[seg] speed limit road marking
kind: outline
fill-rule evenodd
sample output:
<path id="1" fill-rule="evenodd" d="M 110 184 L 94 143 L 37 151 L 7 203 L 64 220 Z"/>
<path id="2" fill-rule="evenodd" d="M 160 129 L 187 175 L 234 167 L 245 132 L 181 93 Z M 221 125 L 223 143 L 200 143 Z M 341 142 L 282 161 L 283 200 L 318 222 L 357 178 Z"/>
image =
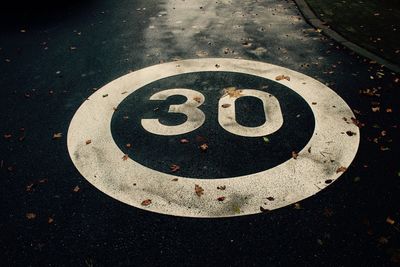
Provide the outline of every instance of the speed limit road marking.
<path id="1" fill-rule="evenodd" d="M 286 206 L 316 194 L 336 180 L 351 163 L 355 156 L 359 145 L 359 128 L 350 122 L 354 115 L 349 106 L 335 92 L 313 78 L 286 68 L 270 64 L 246 60 L 221 58 L 184 60 L 152 66 L 118 78 L 98 90 L 83 103 L 74 116 L 68 129 L 68 148 L 71 159 L 78 170 L 87 180 L 101 191 L 118 200 L 138 208 L 169 215 L 193 217 L 226 217 L 246 215 L 259 213 L 263 210 L 271 210 Z M 315 118 L 315 127 L 311 137 L 306 146 L 293 157 L 271 169 L 246 175 L 226 178 L 202 179 L 195 177 L 182 177 L 154 170 L 126 157 L 114 141 L 111 129 L 111 122 L 115 110 L 126 97 L 143 87 L 158 80 L 174 76 L 200 72 L 227 72 L 257 76 L 278 83 L 299 94 L 309 106 Z M 216 127 L 221 127 L 229 133 L 246 138 L 259 138 L 278 131 L 284 122 L 279 102 L 274 96 L 251 88 L 242 89 L 241 94 L 257 98 L 262 102 L 266 120 L 265 124 L 255 127 L 242 126 L 236 121 L 235 99 L 225 95 L 220 98 L 219 107 L 201 106 L 207 101 L 202 93 L 193 88 L 181 88 L 178 83 L 175 88 L 171 88 L 152 95 L 150 99 L 162 101 L 172 95 L 182 95 L 188 100 L 183 104 L 170 106 L 169 112 L 185 114 L 187 118 L 185 123 L 173 126 L 165 125 L 160 120 L 143 118 L 139 124 L 131 127 L 143 127 L 149 134 L 175 136 L 201 129 L 207 118 L 202 109 L 215 108 L 218 112 L 218 123 Z M 276 79 L 276 77 L 290 77 L 290 79 Z M 90 139 L 92 143 L 88 145 L 84 142 Z"/>

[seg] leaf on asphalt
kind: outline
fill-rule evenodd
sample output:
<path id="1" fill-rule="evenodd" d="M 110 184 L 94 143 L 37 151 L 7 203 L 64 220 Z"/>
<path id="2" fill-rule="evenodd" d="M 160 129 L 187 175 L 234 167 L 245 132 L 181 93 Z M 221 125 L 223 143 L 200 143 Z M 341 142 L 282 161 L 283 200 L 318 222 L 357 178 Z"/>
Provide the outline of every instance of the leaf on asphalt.
<path id="1" fill-rule="evenodd" d="M 278 75 L 280 76 L 277 76 L 276 75 L 275 80 L 279 81 L 284 80 L 290 81 L 290 77 L 288 76 L 282 75 Z"/>
<path id="2" fill-rule="evenodd" d="M 28 220 L 32 220 L 36 218 L 38 216 L 34 213 L 28 212 L 30 213 L 26 213 L 26 217 Z"/>
<path id="3" fill-rule="evenodd" d="M 229 95 L 229 97 L 237 98 L 241 96 L 241 94 L 242 90 L 235 89 L 237 88 L 235 87 L 226 87 L 228 88 L 224 88 L 224 95 Z"/>
<path id="4" fill-rule="evenodd" d="M 197 96 L 192 99 L 199 103 L 201 103 L 201 97 L 199 96 Z"/>
<path id="5" fill-rule="evenodd" d="M 123 158 L 122 156 L 123 161 L 126 161 L 129 157 L 129 155 L 128 154 L 124 154 Z"/>
<path id="6" fill-rule="evenodd" d="M 292 158 L 296 160 L 298 156 L 298 153 L 296 151 L 292 151 Z"/>
<path id="7" fill-rule="evenodd" d="M 222 108 L 227 108 L 231 106 L 231 104 L 222 104 Z"/>
<path id="8" fill-rule="evenodd" d="M 180 170 L 180 166 L 175 164 L 172 164 L 170 167 L 171 172 L 174 173 Z"/>
<path id="9" fill-rule="evenodd" d="M 141 203 L 142 206 L 149 206 L 152 202 L 152 200 L 150 199 L 145 199 L 147 200 L 143 200 Z"/>
<path id="10" fill-rule="evenodd" d="M 217 186 L 217 189 L 220 190 L 225 190 L 226 188 L 226 186 L 224 185 L 222 186 Z M 400 175 L 399 174 L 399 176 L 400 176 Z"/>
<path id="11" fill-rule="evenodd" d="M 296 203 L 293 205 L 294 209 L 298 209 L 297 210 L 301 209 L 301 207 L 300 203 Z"/>
<path id="12" fill-rule="evenodd" d="M 395 220 L 390 217 L 389 215 L 386 219 L 386 223 L 391 224 L 389 225 L 394 225 L 395 224 Z"/>
<path id="13" fill-rule="evenodd" d="M 217 200 L 222 202 L 223 201 L 227 198 L 223 196 L 219 197 L 218 196 Z"/>
<path id="14" fill-rule="evenodd" d="M 371 108 L 373 112 L 380 112 L 380 108 L 378 105 L 377 107 L 373 107 Z"/>
<path id="15" fill-rule="evenodd" d="M 263 139 L 264 142 L 268 144 L 270 141 L 268 137 L 266 136 L 264 136 Z"/>
<path id="16" fill-rule="evenodd" d="M 207 151 L 208 147 L 209 146 L 205 143 L 201 145 L 200 146 L 200 150 L 204 152 Z"/>
<path id="17" fill-rule="evenodd" d="M 344 172 L 347 171 L 347 167 L 342 166 L 340 167 L 336 170 L 336 173 Z"/>
<path id="18" fill-rule="evenodd" d="M 128 142 L 125 146 L 128 148 L 131 148 L 133 146 L 129 143 Z"/>
<path id="19" fill-rule="evenodd" d="M 183 138 L 183 139 L 180 140 L 181 145 L 182 144 L 186 144 L 190 142 L 188 139 Z"/>
<path id="20" fill-rule="evenodd" d="M 200 186 L 196 184 L 195 185 L 195 192 L 198 197 L 199 197 L 204 194 L 204 189 Z"/>
<path id="21" fill-rule="evenodd" d="M 9 139 L 13 136 L 10 134 L 4 134 L 4 138 L 7 139 Z"/>
<path id="22" fill-rule="evenodd" d="M 350 131 L 346 131 L 346 133 L 348 136 L 352 136 L 356 135 L 356 133 L 349 130 Z"/>
<path id="23" fill-rule="evenodd" d="M 52 224 L 54 221 L 55 220 L 51 217 L 48 217 L 48 224 Z"/>
<path id="24" fill-rule="evenodd" d="M 89 139 L 90 140 L 86 140 L 86 143 L 85 141 L 86 145 L 92 144 L 91 143 L 92 141 Z"/>
<path id="25" fill-rule="evenodd" d="M 78 192 L 80 191 L 80 187 L 78 185 L 74 187 L 73 192 L 77 193 Z"/>
<path id="26" fill-rule="evenodd" d="M 53 135 L 53 139 L 60 139 L 62 137 L 62 133 L 54 133 Z"/>
<path id="27" fill-rule="evenodd" d="M 270 212 L 270 210 L 262 207 L 263 206 L 260 206 L 260 210 L 262 213 L 266 213 Z"/>
<path id="28" fill-rule="evenodd" d="M 392 108 L 387 108 L 386 111 L 386 113 L 392 113 L 392 111 L 393 113 Z"/>

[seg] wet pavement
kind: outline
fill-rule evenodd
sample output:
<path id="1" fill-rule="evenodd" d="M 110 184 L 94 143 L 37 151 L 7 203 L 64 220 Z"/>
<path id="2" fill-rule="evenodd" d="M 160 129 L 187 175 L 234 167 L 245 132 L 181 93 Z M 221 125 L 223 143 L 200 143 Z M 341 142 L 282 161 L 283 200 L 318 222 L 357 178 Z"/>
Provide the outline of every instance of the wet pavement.
<path id="1" fill-rule="evenodd" d="M 0 35 L 1 141 L 1 184 L 0 188 L 2 217 L 0 221 L 2 260 L 5 266 L 54 266 L 171 266 L 224 265 L 231 266 L 318 266 L 325 264 L 336 266 L 387 266 L 399 264 L 400 179 L 397 155 L 399 151 L 399 75 L 361 57 L 337 44 L 306 23 L 292 1 L 164 1 L 91 1 L 81 4 L 67 5 L 61 13 L 55 6 L 49 14 L 45 12 L 31 13 L 27 19 L 12 18 L 3 25 Z M 81 175 L 70 158 L 67 143 L 68 127 L 78 108 L 98 89 L 121 76 L 157 64 L 194 58 L 223 58 L 244 59 L 275 64 L 307 75 L 325 84 L 346 101 L 357 117 L 360 128 L 360 144 L 356 158 L 348 169 L 336 182 L 317 194 L 298 203 L 273 211 L 244 216 L 214 219 L 177 217 L 150 212 L 124 204 L 99 191 Z M 311 136 L 314 124 L 309 108 L 298 96 L 280 92 L 280 87 L 251 78 L 221 72 L 216 77 L 206 72 L 163 80 L 149 89 L 153 93 L 133 94 L 116 110 L 112 123 L 113 138 L 122 151 L 145 166 L 169 174 L 170 164 L 179 163 L 178 176 L 195 176 L 203 179 L 244 175 L 271 168 L 292 157 L 292 150 L 300 151 Z M 280 106 L 288 123 L 282 136 L 267 140 L 274 146 L 267 164 L 249 156 L 259 153 L 265 140 L 243 143 L 220 130 L 211 132 L 211 121 L 217 121 L 217 111 L 206 113 L 205 130 L 176 138 L 177 142 L 186 137 L 191 143 L 198 142 L 197 135 L 208 141 L 208 155 L 196 148 L 188 152 L 176 145 L 166 146 L 165 151 L 141 131 L 124 126 L 124 116 L 133 116 L 130 110 L 137 110 L 154 119 L 154 108 L 166 112 L 168 105 L 183 103 L 184 99 L 176 97 L 163 106 L 148 108 L 138 103 L 160 89 L 170 88 L 175 84 L 208 89 L 210 84 L 222 90 L 225 85 L 241 88 L 269 86 L 279 100 L 292 99 Z M 259 106 L 259 102 L 243 98 L 238 111 Z M 256 118 L 237 118 L 252 127 L 263 122 Z M 144 152 L 137 155 L 127 148 L 128 143 Z M 217 105 L 216 99 L 205 103 L 205 109 Z M 166 118 L 165 123 L 173 123 L 183 118 Z M 208 92 L 206 99 L 220 96 Z M 206 158 L 205 164 L 195 156 Z M 248 145 L 252 150 L 241 152 Z"/>

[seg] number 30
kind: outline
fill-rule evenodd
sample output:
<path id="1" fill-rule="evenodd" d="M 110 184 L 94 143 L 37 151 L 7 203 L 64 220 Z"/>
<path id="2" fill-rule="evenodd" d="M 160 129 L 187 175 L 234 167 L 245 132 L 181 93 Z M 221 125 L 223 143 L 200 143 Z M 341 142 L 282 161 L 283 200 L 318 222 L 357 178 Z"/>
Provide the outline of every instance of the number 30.
<path id="1" fill-rule="evenodd" d="M 222 96 L 219 101 L 218 121 L 222 128 L 231 133 L 236 135 L 248 137 L 258 137 L 267 135 L 275 132 L 283 125 L 283 117 L 278 100 L 272 95 L 263 91 L 248 89 L 243 89 L 238 97 L 232 97 L 228 95 Z M 187 116 L 187 120 L 183 123 L 179 125 L 170 126 L 162 124 L 158 119 L 142 119 L 141 123 L 144 129 L 151 133 L 159 135 L 175 135 L 184 134 L 195 130 L 202 126 L 205 121 L 205 114 L 198 108 L 204 103 L 205 99 L 204 95 L 199 92 L 190 89 L 180 88 L 170 89 L 159 92 L 151 96 L 149 100 L 165 100 L 169 97 L 175 95 L 182 95 L 188 99 L 185 103 L 178 105 L 170 105 L 168 113 L 179 113 Z M 237 99 L 244 96 L 251 97 L 255 97 L 261 100 L 263 104 L 263 108 L 265 116 L 265 123 L 256 127 L 249 127 L 241 125 L 236 121 L 235 103 Z"/>

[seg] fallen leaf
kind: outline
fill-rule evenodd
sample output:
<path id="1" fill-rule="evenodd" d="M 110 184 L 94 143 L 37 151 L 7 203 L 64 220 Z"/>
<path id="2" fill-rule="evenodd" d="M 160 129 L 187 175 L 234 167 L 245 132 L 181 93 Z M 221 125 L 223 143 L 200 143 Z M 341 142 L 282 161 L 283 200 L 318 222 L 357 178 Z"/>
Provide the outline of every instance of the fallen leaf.
<path id="1" fill-rule="evenodd" d="M 263 139 L 264 142 L 268 144 L 270 141 L 268 137 L 264 136 Z"/>
<path id="2" fill-rule="evenodd" d="M 392 113 L 392 111 L 393 113 L 392 108 L 387 108 L 386 111 L 388 113 Z"/>
<path id="3" fill-rule="evenodd" d="M 152 200 L 150 199 L 145 199 L 147 200 L 143 200 L 141 203 L 142 206 L 149 206 L 152 202 Z"/>
<path id="4" fill-rule="evenodd" d="M 225 190 L 226 188 L 225 184 L 224 186 L 218 186 L 217 189 L 220 190 Z M 400 176 L 400 175 L 399 174 L 399 176 Z"/>
<path id="5" fill-rule="evenodd" d="M 86 145 L 92 144 L 91 143 L 92 141 L 89 139 L 90 140 L 86 140 L 86 143 L 85 141 Z"/>
<path id="6" fill-rule="evenodd" d="M 284 80 L 290 81 L 290 77 L 288 76 L 282 75 L 278 75 L 280 76 L 276 76 L 275 79 L 275 80 L 279 81 L 282 80 L 286 79 Z"/>
<path id="7" fill-rule="evenodd" d="M 133 146 L 129 143 L 127 144 L 126 145 L 127 148 L 131 148 Z"/>
<path id="8" fill-rule="evenodd" d="M 183 139 L 180 140 L 181 145 L 182 144 L 186 144 L 190 142 L 188 139 L 183 138 Z"/>
<path id="9" fill-rule="evenodd" d="M 48 224 L 52 224 L 54 221 L 54 219 L 50 217 L 48 217 Z"/>
<path id="10" fill-rule="evenodd" d="M 108 96 L 108 95 L 109 94 L 105 94 L 101 96 L 104 98 Z"/>
<path id="11" fill-rule="evenodd" d="M 297 159 L 298 155 L 298 153 L 294 151 L 292 151 L 292 157 L 293 159 Z"/>
<path id="12" fill-rule="evenodd" d="M 380 111 L 380 107 L 379 106 L 377 107 L 373 107 L 371 108 L 373 112 L 379 112 Z"/>
<path id="13" fill-rule="evenodd" d="M 192 99 L 199 103 L 201 103 L 202 98 L 198 96 L 197 96 Z"/>
<path id="14" fill-rule="evenodd" d="M 347 167 L 342 166 L 340 167 L 336 170 L 336 173 L 343 172 L 345 172 L 347 169 Z"/>
<path id="15" fill-rule="evenodd" d="M 195 192 L 198 197 L 199 197 L 204 194 L 204 189 L 198 185 L 196 183 L 195 188 Z"/>
<path id="16" fill-rule="evenodd" d="M 175 164 L 172 164 L 170 167 L 171 172 L 175 173 L 176 172 L 180 170 L 180 166 Z"/>
<path id="17" fill-rule="evenodd" d="M 267 200 L 272 201 L 276 200 L 273 198 L 275 197 L 267 197 Z"/>
<path id="18" fill-rule="evenodd" d="M 362 123 L 358 120 L 352 117 L 351 119 L 353 123 L 354 124 L 358 127 L 360 128 L 365 126 L 366 125 Z"/>
<path id="19" fill-rule="evenodd" d="M 62 137 L 62 133 L 54 133 L 53 135 L 53 139 L 60 139 Z"/>
<path id="20" fill-rule="evenodd" d="M 80 188 L 78 185 L 74 187 L 76 188 L 73 189 L 73 192 L 79 192 Z"/>
<path id="21" fill-rule="evenodd" d="M 224 93 L 225 95 L 229 95 L 229 97 L 237 98 L 241 96 L 241 94 L 242 90 L 237 90 L 236 87 L 226 87 L 228 88 L 224 88 Z"/>
<path id="22" fill-rule="evenodd" d="M 178 181 L 178 178 L 175 178 L 170 181 Z"/>
<path id="23" fill-rule="evenodd" d="M 223 103 L 222 108 L 227 108 L 231 106 L 231 104 L 224 104 Z"/>
<path id="24" fill-rule="evenodd" d="M 270 210 L 262 207 L 261 205 L 260 207 L 260 211 L 264 213 L 266 213 L 270 212 Z"/>
<path id="25" fill-rule="evenodd" d="M 346 133 L 348 136 L 352 136 L 356 135 L 356 133 L 349 130 L 350 131 L 346 131 Z"/>
<path id="26" fill-rule="evenodd" d="M 294 209 L 301 209 L 301 207 L 300 203 L 295 203 L 294 205 Z"/>
<path id="27" fill-rule="evenodd" d="M 224 201 L 226 197 L 222 196 L 220 197 L 218 197 L 217 200 L 220 201 Z"/>
<path id="28" fill-rule="evenodd" d="M 29 220 L 35 219 L 36 218 L 36 214 L 34 213 L 26 213 L 26 218 Z"/>
<path id="29" fill-rule="evenodd" d="M 205 144 L 200 145 L 201 152 L 202 150 L 203 152 L 207 150 L 208 149 L 208 145 L 204 143 Z"/>
<path id="30" fill-rule="evenodd" d="M 386 219 L 386 223 L 391 224 L 389 225 L 394 225 L 395 224 L 395 220 L 390 217 L 389 215 Z"/>
<path id="31" fill-rule="evenodd" d="M 123 161 L 125 161 L 130 157 L 128 156 L 130 155 L 126 154 L 122 157 Z"/>
<path id="32" fill-rule="evenodd" d="M 4 134 L 4 138 L 7 139 L 9 139 L 13 136 L 10 134 Z"/>

